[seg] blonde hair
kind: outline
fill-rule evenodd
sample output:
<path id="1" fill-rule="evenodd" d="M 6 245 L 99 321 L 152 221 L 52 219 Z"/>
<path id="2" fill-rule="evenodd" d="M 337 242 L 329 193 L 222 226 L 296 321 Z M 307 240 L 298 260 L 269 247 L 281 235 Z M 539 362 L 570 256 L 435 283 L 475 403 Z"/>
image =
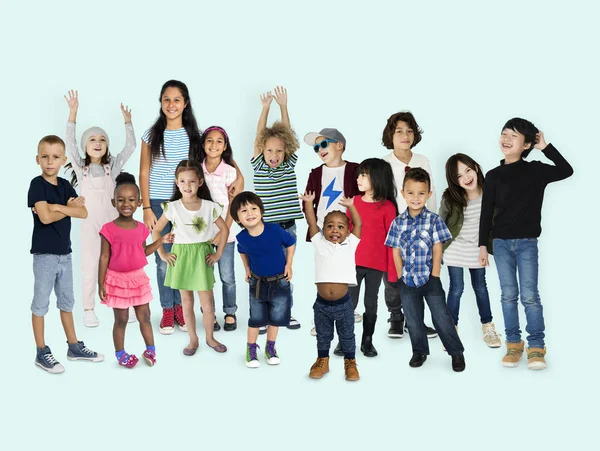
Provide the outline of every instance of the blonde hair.
<path id="1" fill-rule="evenodd" d="M 266 128 L 259 133 L 256 139 L 258 148 L 261 153 L 264 152 L 266 145 L 266 141 L 271 138 L 277 138 L 284 142 L 285 160 L 287 160 L 299 149 L 300 145 L 297 137 L 294 131 L 289 127 L 278 121 L 273 124 L 271 128 Z"/>

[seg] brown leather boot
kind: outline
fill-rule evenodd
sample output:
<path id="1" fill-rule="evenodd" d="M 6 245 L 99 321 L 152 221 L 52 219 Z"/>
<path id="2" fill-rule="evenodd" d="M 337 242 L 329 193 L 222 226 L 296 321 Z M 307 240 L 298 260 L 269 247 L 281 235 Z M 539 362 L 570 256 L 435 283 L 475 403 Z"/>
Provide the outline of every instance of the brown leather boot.
<path id="1" fill-rule="evenodd" d="M 329 372 L 329 357 L 323 357 L 322 359 L 320 356 L 312 366 L 310 370 L 309 377 L 316 379 L 319 379 Z"/>
<path id="2" fill-rule="evenodd" d="M 357 369 L 356 359 L 344 359 L 345 379 L 348 381 L 358 381 L 360 378 L 359 373 Z"/>

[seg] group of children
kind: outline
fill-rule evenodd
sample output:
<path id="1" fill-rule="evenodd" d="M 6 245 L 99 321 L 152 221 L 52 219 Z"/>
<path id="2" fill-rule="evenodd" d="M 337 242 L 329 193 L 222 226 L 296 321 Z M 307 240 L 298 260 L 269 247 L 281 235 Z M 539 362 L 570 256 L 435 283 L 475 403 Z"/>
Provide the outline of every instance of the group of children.
<path id="1" fill-rule="evenodd" d="M 280 87 L 260 97 L 262 106 L 252 160 L 255 192 L 244 191 L 244 179 L 235 161 L 227 132 L 217 125 L 199 131 L 186 84 L 172 79 L 161 87 L 159 117 L 143 135 L 138 188 L 134 176 L 120 171 L 136 147 L 130 109 L 121 105 L 126 131 L 126 147 L 116 156 L 110 155 L 108 134 L 97 126 L 84 131 L 81 140 L 83 159 L 76 148 L 75 125 L 78 108 L 78 92 L 68 92 L 67 143 L 52 134 L 40 140 L 36 159 L 43 173 L 32 181 L 27 199 L 34 218 L 32 249 L 35 280 L 32 319 L 37 350 L 36 365 L 54 374 L 65 371 L 44 341 L 44 317 L 54 288 L 68 344 L 68 360 L 100 361 L 104 358 L 76 338 L 72 314 L 74 304 L 70 238 L 70 217 L 82 218 L 82 273 L 84 324 L 94 328 L 99 322 L 94 312 L 96 283 L 101 302 L 114 310 L 113 337 L 117 362 L 128 369 L 137 365 L 138 357 L 125 351 L 124 337 L 127 323 L 138 320 L 146 348 L 141 355 L 150 366 L 157 362 L 149 306 L 153 294 L 144 267 L 150 254 L 155 253 L 162 316 L 158 331 L 171 335 L 176 327 L 189 333 L 189 343 L 182 352 L 192 357 L 199 347 L 194 308 L 194 291 L 198 292 L 207 346 L 222 354 L 228 349 L 213 336 L 221 327 L 216 319 L 213 293 L 215 263 L 221 280 L 225 331 L 236 330 L 235 241 L 244 267 L 250 297 L 245 366 L 259 368 L 258 336 L 266 332 L 265 361 L 272 366 L 280 363 L 276 342 L 279 327 L 300 328 L 293 314 L 292 266 L 296 242 L 296 220 L 305 217 L 309 227 L 306 240 L 313 243 L 317 296 L 313 307 L 318 356 L 308 375 L 317 380 L 329 371 L 329 354 L 335 327 L 340 340 L 333 353 L 344 357 L 345 380 L 358 381 L 354 323 L 364 321 L 360 349 L 366 357 L 378 356 L 373 343 L 380 285 L 383 280 L 390 338 L 401 338 L 407 329 L 413 349 L 410 367 L 421 367 L 429 354 L 428 339 L 438 334 L 456 372 L 465 370 L 464 348 L 457 331 L 464 267 L 469 269 L 482 325 L 483 339 L 491 348 L 502 346 L 494 326 L 485 278 L 488 254 L 494 252 L 502 293 L 507 352 L 501 364 L 516 367 L 524 351 L 518 316 L 518 296 L 526 309 L 529 369 L 545 369 L 544 321 L 537 286 L 538 263 L 537 252 L 544 188 L 548 183 L 569 177 L 574 170 L 531 122 L 516 117 L 504 124 L 499 141 L 504 160 L 484 177 L 481 167 L 469 156 L 458 153 L 446 161 L 447 188 L 443 193 L 438 216 L 428 158 L 413 152 L 423 134 L 411 112 L 396 113 L 387 120 L 381 143 L 392 151 L 385 159 L 369 158 L 358 164 L 343 160 L 347 140 L 337 129 L 327 128 L 303 137 L 324 163 L 310 172 L 305 192 L 299 195 L 295 170 L 300 144 L 290 124 L 286 90 Z M 74 174 L 71 184 L 57 175 L 66 160 L 67 147 Z M 555 165 L 523 160 L 533 148 L 541 150 Z M 273 100 L 280 106 L 281 120 L 267 128 L 268 111 Z M 447 301 L 440 279 L 442 257 L 451 279 Z M 365 313 L 361 318 L 356 312 L 363 280 Z M 430 310 L 434 329 L 424 324 L 424 298 Z M 138 206 L 143 208 L 143 223 L 132 218 Z M 234 221 L 243 229 L 236 236 L 231 229 Z"/>

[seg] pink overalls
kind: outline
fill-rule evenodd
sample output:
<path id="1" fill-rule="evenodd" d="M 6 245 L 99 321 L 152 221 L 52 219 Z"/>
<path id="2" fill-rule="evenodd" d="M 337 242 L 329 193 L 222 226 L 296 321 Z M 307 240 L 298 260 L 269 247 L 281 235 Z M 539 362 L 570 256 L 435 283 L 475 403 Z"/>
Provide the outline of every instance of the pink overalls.
<path id="1" fill-rule="evenodd" d="M 101 250 L 101 238 L 99 233 L 102 226 L 118 217 L 117 209 L 110 203 L 114 195 L 115 184 L 111 176 L 110 164 L 104 165 L 105 177 L 93 177 L 89 172 L 88 166 L 82 168 L 83 176 L 80 182 L 80 193 L 85 199 L 85 206 L 88 212 L 88 217 L 82 221 L 81 236 L 82 273 L 82 297 L 84 309 L 94 309 L 96 296 L 98 289 L 98 269 Z"/>

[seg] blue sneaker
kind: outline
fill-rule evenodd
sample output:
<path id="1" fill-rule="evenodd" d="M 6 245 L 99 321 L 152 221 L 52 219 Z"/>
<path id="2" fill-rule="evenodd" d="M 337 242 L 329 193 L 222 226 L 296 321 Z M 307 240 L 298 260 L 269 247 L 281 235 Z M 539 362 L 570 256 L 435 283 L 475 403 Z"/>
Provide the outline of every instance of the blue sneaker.
<path id="1" fill-rule="evenodd" d="M 98 353 L 93 351 L 86 347 L 82 341 L 79 341 L 75 344 L 69 344 L 69 348 L 67 354 L 67 360 L 80 360 L 94 362 L 100 362 L 104 360 L 104 355 Z"/>
<path id="2" fill-rule="evenodd" d="M 56 374 L 63 373 L 65 370 L 63 366 L 56 360 L 48 346 L 43 347 L 45 348 L 40 348 L 37 350 L 37 354 L 35 362 L 34 361 L 35 365 L 44 370 L 52 374 Z"/>

